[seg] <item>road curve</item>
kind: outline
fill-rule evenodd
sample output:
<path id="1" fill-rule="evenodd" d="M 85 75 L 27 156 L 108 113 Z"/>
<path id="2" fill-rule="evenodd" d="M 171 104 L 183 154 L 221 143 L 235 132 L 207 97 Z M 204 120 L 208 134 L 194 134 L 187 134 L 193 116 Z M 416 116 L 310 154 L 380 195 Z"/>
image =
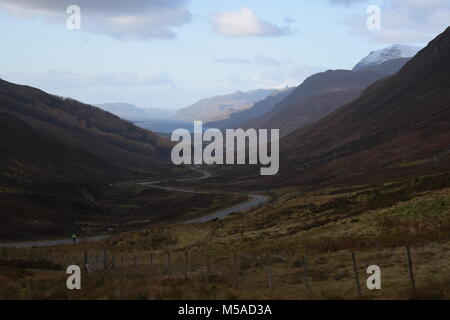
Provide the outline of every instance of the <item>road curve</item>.
<path id="1" fill-rule="evenodd" d="M 268 196 L 261 195 L 257 195 L 249 194 L 250 199 L 246 202 L 232 207 L 217 211 L 215 213 L 208 215 L 195 219 L 190 220 L 185 222 L 187 224 L 199 223 L 203 223 L 211 221 L 217 219 L 222 219 L 230 214 L 238 212 L 247 210 L 264 204 L 269 200 Z"/>
<path id="2" fill-rule="evenodd" d="M 269 201 L 270 197 L 265 195 L 248 194 L 250 199 L 243 203 L 224 209 L 219 210 L 210 214 L 184 222 L 185 224 L 204 223 L 217 219 L 222 219 L 231 214 L 234 213 L 251 209 L 264 204 Z M 72 244 L 72 239 L 62 239 L 60 240 L 38 241 L 31 241 L 16 243 L 0 243 L 0 248 L 6 248 L 41 247 L 45 247 Z M 137 183 L 140 185 L 169 191 L 194 194 L 201 194 L 205 192 L 171 187 L 158 186 L 157 184 L 164 182 L 162 181 L 156 181 L 154 182 L 149 182 Z M 186 179 L 179 179 L 174 181 L 183 182 L 204 180 L 213 176 L 208 172 L 192 166 L 191 170 L 202 174 L 201 177 Z M 113 236 L 111 235 L 102 235 L 100 236 L 86 237 L 77 239 L 77 243 L 86 242 L 94 242 L 104 240 Z"/>
<path id="3" fill-rule="evenodd" d="M 270 197 L 265 195 L 248 194 L 249 200 L 243 203 L 224 209 L 219 210 L 213 213 L 197 218 L 183 222 L 186 224 L 203 223 L 211 221 L 217 219 L 222 219 L 231 214 L 234 213 L 251 209 L 259 206 L 269 201 Z M 183 189 L 172 187 L 168 187 L 160 186 L 156 185 L 162 182 L 160 180 L 156 182 L 149 182 L 139 183 L 139 185 L 170 191 L 177 192 L 195 194 L 200 194 L 205 193 L 202 191 L 198 191 L 187 189 Z M 201 177 L 186 179 L 179 179 L 174 181 L 182 182 L 203 180 L 212 177 L 212 174 L 208 172 L 195 167 L 189 168 L 203 175 Z M 224 193 L 227 194 L 234 194 L 232 193 Z"/>

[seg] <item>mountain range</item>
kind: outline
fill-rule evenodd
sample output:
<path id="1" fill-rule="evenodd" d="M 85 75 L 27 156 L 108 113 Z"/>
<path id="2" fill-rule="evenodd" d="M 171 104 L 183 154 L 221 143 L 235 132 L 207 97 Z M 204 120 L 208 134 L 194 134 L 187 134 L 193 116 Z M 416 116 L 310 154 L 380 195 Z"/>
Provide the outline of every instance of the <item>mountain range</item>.
<path id="1" fill-rule="evenodd" d="M 260 128 L 281 128 L 283 136 L 280 142 L 280 171 L 277 176 L 262 178 L 258 176 L 256 184 L 261 185 L 261 178 L 270 187 L 297 185 L 313 187 L 378 183 L 397 177 L 409 177 L 450 169 L 450 66 L 450 27 L 413 57 L 398 57 L 404 53 L 376 54 L 381 59 L 375 59 L 372 53 L 352 70 L 331 70 L 311 76 L 296 88 L 281 90 L 260 90 L 206 99 L 193 108 L 180 111 L 200 120 L 215 118 L 217 110 L 223 110 L 228 120 L 215 122 L 222 129 L 229 125 Z M 68 230 L 72 217 L 97 214 L 102 206 L 92 202 L 91 196 L 114 181 L 140 179 L 144 174 L 152 171 L 160 173 L 170 167 L 169 155 L 172 144 L 166 139 L 102 109 L 71 99 L 52 95 L 38 89 L 0 80 L 0 198 L 4 212 L 0 217 L 0 231 L 5 232 L 14 224 L 16 231 L 47 229 L 50 224 L 59 230 Z M 129 105 L 102 106 L 114 112 L 140 117 L 141 111 Z M 253 168 L 243 167 L 233 171 L 226 170 L 228 179 L 253 175 Z M 206 112 L 211 102 L 215 103 L 211 115 Z M 234 112 L 240 108 L 246 108 L 244 112 Z"/>
<path id="2" fill-rule="evenodd" d="M 174 119 L 184 121 L 197 121 L 209 122 L 227 119 L 233 113 L 251 108 L 254 103 L 262 100 L 277 91 L 276 89 L 258 89 L 245 92 L 239 91 L 230 94 L 211 97 L 209 98 L 203 99 L 188 107 L 177 110 L 174 116 Z"/>
<path id="3" fill-rule="evenodd" d="M 411 176 L 436 171 L 448 170 L 450 166 L 450 89 L 450 27 L 413 58 L 396 74 L 376 82 L 367 88 L 358 98 L 311 125 L 295 131 L 281 141 L 281 153 L 283 173 L 274 180 L 283 185 L 290 183 L 310 185 L 365 184 L 395 178 Z"/>
<path id="4" fill-rule="evenodd" d="M 295 88 L 287 88 L 285 89 L 276 91 L 264 99 L 255 103 L 254 103 L 252 107 L 246 110 L 230 114 L 229 118 L 222 120 L 209 122 L 208 126 L 212 128 L 222 129 L 233 128 L 237 128 L 241 126 L 245 122 L 263 115 L 268 112 L 272 110 L 274 106 L 283 101 Z"/>
<path id="5" fill-rule="evenodd" d="M 397 72 L 410 58 L 400 58 L 384 62 L 378 65 L 362 68 L 358 71 L 344 70 L 330 70 L 316 74 L 308 78 L 299 86 L 294 90 L 283 100 L 262 116 L 245 122 L 239 125 L 245 128 L 268 129 L 280 129 L 280 134 L 284 136 L 298 129 L 313 123 L 318 120 L 336 110 L 343 105 L 352 101 L 357 98 L 366 87 L 378 80 L 384 78 Z"/>
<path id="6" fill-rule="evenodd" d="M 150 108 L 141 108 L 135 105 L 128 103 L 107 103 L 103 104 L 95 105 L 102 109 L 118 116 L 124 119 L 133 121 L 136 120 L 140 121 L 148 119 L 161 118 L 166 118 L 172 115 L 173 112 L 164 109 Z"/>

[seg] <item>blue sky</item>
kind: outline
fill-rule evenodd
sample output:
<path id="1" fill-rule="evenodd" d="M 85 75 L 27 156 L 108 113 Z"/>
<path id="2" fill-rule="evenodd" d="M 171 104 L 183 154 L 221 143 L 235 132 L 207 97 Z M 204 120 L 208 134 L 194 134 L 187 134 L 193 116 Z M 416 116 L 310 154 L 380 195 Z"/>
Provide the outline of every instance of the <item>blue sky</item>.
<path id="1" fill-rule="evenodd" d="M 143 107 L 176 108 L 187 106 L 202 98 L 234 91 L 299 85 L 308 75 L 328 69 L 350 68 L 371 51 L 396 43 L 424 45 L 445 28 L 450 20 L 450 5 L 448 0 L 277 0 L 247 0 L 212 1 L 202 0 L 100 0 L 96 1 L 84 0 L 0 0 L 0 32 L 3 45 L 0 51 L 0 77 L 13 82 L 35 86 L 52 93 L 77 99 L 87 103 L 128 102 Z M 382 10 L 382 30 L 375 32 L 366 29 L 367 6 L 377 4 Z M 78 4 L 81 10 L 81 30 L 70 30 L 65 26 L 68 15 L 65 11 L 69 4 Z"/>

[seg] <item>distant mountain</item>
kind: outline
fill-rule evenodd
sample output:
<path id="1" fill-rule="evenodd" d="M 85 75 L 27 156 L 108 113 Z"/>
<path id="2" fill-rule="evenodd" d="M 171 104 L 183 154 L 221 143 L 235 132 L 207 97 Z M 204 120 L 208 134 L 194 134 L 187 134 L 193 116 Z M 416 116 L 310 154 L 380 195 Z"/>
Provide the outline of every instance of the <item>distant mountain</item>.
<path id="1" fill-rule="evenodd" d="M 166 118 L 170 117 L 174 115 L 176 111 L 175 109 L 171 109 L 153 108 L 143 108 L 143 109 L 150 118 Z"/>
<path id="2" fill-rule="evenodd" d="M 414 46 L 404 45 L 398 44 L 394 44 L 390 46 L 390 47 L 375 51 L 372 52 L 366 57 L 356 64 L 352 71 L 360 71 L 366 68 L 376 66 L 388 61 L 394 60 L 400 58 L 410 58 L 416 55 L 422 48 Z"/>
<path id="3" fill-rule="evenodd" d="M 152 118 L 162 118 L 170 116 L 172 112 L 161 109 L 151 108 L 141 108 L 129 103 L 108 103 L 104 104 L 100 104 L 96 106 L 115 115 L 116 115 L 124 119 L 131 120 L 142 120 Z"/>
<path id="4" fill-rule="evenodd" d="M 401 69 L 397 74 L 377 82 L 366 89 L 360 97 L 310 126 L 297 130 L 281 141 L 281 169 L 285 172 L 276 179 L 284 186 L 288 183 L 316 185 L 324 182 L 335 185 L 344 184 L 363 184 L 386 181 L 388 179 L 426 174 L 430 172 L 450 170 L 450 106 L 450 27 L 444 32 L 432 41 Z"/>
<path id="5" fill-rule="evenodd" d="M 352 101 L 357 98 L 366 87 L 378 80 L 393 74 L 400 70 L 410 58 L 400 58 L 365 68 L 360 71 L 340 70 L 330 70 L 316 74 L 308 78 L 270 111 L 260 117 L 247 121 L 241 125 L 245 128 L 268 128 L 280 129 L 280 133 L 284 136 L 298 129 L 313 123 L 329 114 L 343 105 Z"/>
<path id="6" fill-rule="evenodd" d="M 224 120 L 209 122 L 208 126 L 212 128 L 222 129 L 233 128 L 237 128 L 245 122 L 263 115 L 268 112 L 272 110 L 275 106 L 286 98 L 295 88 L 285 88 L 287 89 L 279 90 L 275 91 L 273 94 L 258 102 L 254 103 L 252 107 L 246 110 L 238 112 L 231 114 L 229 118 Z"/>
<path id="7" fill-rule="evenodd" d="M 252 90 L 247 92 L 239 91 L 226 95 L 216 96 L 200 100 L 196 103 L 188 107 L 179 110 L 175 113 L 174 118 L 183 121 L 191 121 L 200 120 L 204 122 L 209 122 L 227 119 L 232 114 L 247 109 L 251 108 L 254 103 L 264 99 L 275 92 L 275 89 L 259 89 L 257 90 Z"/>

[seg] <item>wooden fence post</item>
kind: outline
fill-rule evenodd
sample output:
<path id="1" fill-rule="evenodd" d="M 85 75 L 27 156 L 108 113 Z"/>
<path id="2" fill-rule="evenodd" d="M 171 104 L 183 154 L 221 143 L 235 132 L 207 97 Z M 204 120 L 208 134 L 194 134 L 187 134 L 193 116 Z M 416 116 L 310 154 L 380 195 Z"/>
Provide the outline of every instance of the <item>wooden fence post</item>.
<path id="1" fill-rule="evenodd" d="M 115 269 L 115 255 L 116 254 L 112 253 L 112 257 L 111 266 L 112 269 Z"/>
<path id="2" fill-rule="evenodd" d="M 88 253 L 86 252 L 84 252 L 84 270 L 87 271 L 88 269 Z"/>
<path id="3" fill-rule="evenodd" d="M 303 256 L 303 260 L 304 274 L 304 282 L 307 293 L 309 297 L 312 297 L 312 294 L 311 289 L 309 283 L 309 279 L 307 266 L 307 262 L 306 257 Z"/>
<path id="4" fill-rule="evenodd" d="M 361 289 L 359 275 L 357 266 L 356 255 L 355 253 L 352 253 L 353 268 L 355 276 L 356 285 L 358 296 L 361 297 Z"/>
<path id="5" fill-rule="evenodd" d="M 240 287 L 239 276 L 239 269 L 237 253 L 235 251 L 234 253 L 234 267 L 235 271 L 236 287 L 238 288 Z"/>
<path id="6" fill-rule="evenodd" d="M 209 254 L 207 254 L 206 257 L 206 280 L 208 284 L 209 282 L 210 267 L 209 262 L 210 264 L 209 259 Z"/>
<path id="7" fill-rule="evenodd" d="M 171 279 L 172 277 L 172 273 L 171 258 L 171 254 L 169 251 L 168 256 L 168 278 Z"/>
<path id="8" fill-rule="evenodd" d="M 153 255 L 154 254 L 150 253 L 150 274 L 153 274 Z"/>
<path id="9" fill-rule="evenodd" d="M 185 279 L 188 279 L 189 275 L 189 268 L 188 251 L 185 251 Z"/>
<path id="10" fill-rule="evenodd" d="M 272 271 L 272 263 L 270 254 L 267 255 L 268 269 L 268 285 L 270 290 L 273 290 L 273 286 Z"/>
<path id="11" fill-rule="evenodd" d="M 107 269 L 108 268 L 107 261 L 107 252 L 105 248 L 104 251 L 103 259 L 104 265 L 104 269 Z"/>
<path id="12" fill-rule="evenodd" d="M 416 288 L 415 284 L 415 280 L 414 276 L 412 259 L 411 255 L 411 251 L 409 246 L 407 246 L 406 249 L 408 261 L 408 266 L 410 278 L 412 290 L 414 293 Z"/>

